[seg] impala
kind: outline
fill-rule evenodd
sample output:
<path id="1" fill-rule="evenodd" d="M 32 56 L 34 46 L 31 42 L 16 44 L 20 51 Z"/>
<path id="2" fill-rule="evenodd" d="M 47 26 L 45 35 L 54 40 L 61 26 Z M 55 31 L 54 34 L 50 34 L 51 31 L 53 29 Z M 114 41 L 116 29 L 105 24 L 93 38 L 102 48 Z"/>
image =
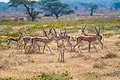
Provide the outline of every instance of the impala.
<path id="1" fill-rule="evenodd" d="M 56 30 L 53 28 L 54 31 L 56 36 L 55 36 L 57 44 L 58 47 L 58 44 L 59 40 L 63 40 L 62 39 L 66 40 L 68 44 L 72 51 L 72 43 L 70 41 L 71 36 L 67 35 L 66 29 L 65 32 L 61 32 L 61 30 L 59 36 L 57 34 Z M 57 49 L 58 51 L 58 48 Z"/>
<path id="2" fill-rule="evenodd" d="M 61 41 L 63 42 L 58 43 L 58 47 L 60 52 L 58 57 L 58 61 L 63 62 L 64 62 L 64 57 L 65 47 L 64 40 Z"/>
<path id="3" fill-rule="evenodd" d="M 44 52 L 46 45 L 51 53 L 52 54 L 53 54 L 49 46 L 47 45 L 50 43 L 55 39 L 55 35 L 53 34 L 52 33 L 52 37 L 49 37 L 51 33 L 51 31 L 53 27 L 49 30 L 49 31 L 48 35 L 47 32 L 44 30 L 43 29 L 44 35 L 46 38 L 41 38 L 35 37 L 37 38 L 32 38 L 32 43 L 31 47 L 33 47 L 33 51 L 36 53 L 35 49 L 38 44 L 39 52 L 42 53 L 40 52 L 40 48 L 39 44 L 43 44 L 42 43 L 44 44 L 43 50 L 43 54 Z"/>
<path id="4" fill-rule="evenodd" d="M 23 43 L 21 47 L 21 52 L 22 50 L 22 48 L 23 46 L 26 54 L 26 47 L 28 43 L 31 43 L 32 39 L 33 38 L 38 38 L 34 36 L 32 37 L 33 36 L 26 36 L 28 37 L 23 37 Z M 45 30 L 43 30 L 43 34 L 45 35 L 42 35 L 48 38 L 48 36 Z M 48 31 L 50 32 L 52 28 Z M 39 46 L 38 45 L 38 47 L 39 47 Z"/>
<path id="5" fill-rule="evenodd" d="M 17 44 L 17 48 L 18 46 L 18 42 L 23 38 L 23 34 L 21 33 L 20 32 L 19 38 L 9 38 L 8 41 L 7 45 L 8 45 L 12 42 L 16 42 Z"/>
<path id="6" fill-rule="evenodd" d="M 35 37 L 37 38 L 32 38 L 32 43 L 33 51 L 36 52 L 35 49 L 37 44 L 38 45 L 42 43 L 44 44 L 43 50 L 43 54 L 44 52 L 46 45 L 51 53 L 52 54 L 53 54 L 49 46 L 47 45 L 50 44 L 55 38 L 53 35 L 52 37 L 47 39 L 48 38 L 41 38 Z M 40 50 L 40 49 L 39 48 L 39 50 Z"/>
<path id="7" fill-rule="evenodd" d="M 78 45 L 79 45 L 81 41 L 87 41 L 89 44 L 89 48 L 88 52 L 90 52 L 91 44 L 93 42 L 97 41 L 97 40 L 101 43 L 102 47 L 101 47 L 103 50 L 103 44 L 101 40 L 102 40 L 102 36 L 100 34 L 100 30 L 99 28 L 99 32 L 95 26 L 96 34 L 94 35 L 89 35 L 85 34 L 84 30 L 85 28 L 83 30 L 83 34 L 85 35 L 78 37 L 77 36 L 76 42 L 78 42 L 74 45 L 73 49 Z M 96 48 L 94 44 L 93 46 Z"/>

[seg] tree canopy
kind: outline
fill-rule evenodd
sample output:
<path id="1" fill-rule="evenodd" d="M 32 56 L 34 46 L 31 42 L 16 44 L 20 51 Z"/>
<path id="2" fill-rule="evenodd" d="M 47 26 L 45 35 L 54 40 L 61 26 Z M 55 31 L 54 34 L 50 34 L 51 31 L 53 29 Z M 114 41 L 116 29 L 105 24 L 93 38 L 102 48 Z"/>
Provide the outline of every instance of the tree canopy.
<path id="1" fill-rule="evenodd" d="M 9 6 L 12 7 L 17 7 L 21 5 L 24 6 L 28 14 L 31 18 L 32 21 L 35 21 L 36 18 L 39 13 L 38 11 L 35 11 L 36 6 L 37 2 L 34 0 L 10 0 L 9 2 Z"/>
<path id="2" fill-rule="evenodd" d="M 98 9 L 98 5 L 93 3 L 81 3 L 81 5 L 85 7 L 89 10 L 90 10 L 90 16 L 92 16 L 94 11 L 97 9 Z"/>
<path id="3" fill-rule="evenodd" d="M 70 6 L 68 4 L 60 2 L 59 0 L 41 0 L 41 3 L 40 3 L 42 7 L 43 10 L 46 11 L 47 11 L 53 14 L 53 16 L 54 14 L 56 18 L 58 18 L 63 15 L 65 14 L 66 15 L 74 12 L 75 11 L 71 10 Z"/>
<path id="4" fill-rule="evenodd" d="M 120 9 L 120 2 L 115 2 L 114 1 L 113 6 L 115 9 L 116 10 Z"/>

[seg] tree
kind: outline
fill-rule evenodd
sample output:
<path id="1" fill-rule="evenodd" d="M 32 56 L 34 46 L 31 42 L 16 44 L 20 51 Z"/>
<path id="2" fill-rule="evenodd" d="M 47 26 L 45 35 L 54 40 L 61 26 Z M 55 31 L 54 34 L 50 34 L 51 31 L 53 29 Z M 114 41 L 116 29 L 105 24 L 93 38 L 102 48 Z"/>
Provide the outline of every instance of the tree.
<path id="1" fill-rule="evenodd" d="M 98 8 L 97 4 L 91 3 L 81 3 L 81 5 L 85 7 L 89 10 L 90 10 L 90 16 L 93 16 L 94 11 L 97 9 L 98 9 Z"/>
<path id="2" fill-rule="evenodd" d="M 114 2 L 113 4 L 113 8 L 115 8 L 116 12 L 119 8 L 120 10 L 120 2 Z"/>
<path id="3" fill-rule="evenodd" d="M 63 3 L 58 0 L 41 0 L 41 3 L 40 3 L 42 7 L 42 8 L 46 13 L 46 11 L 51 13 L 51 14 L 55 15 L 56 18 L 58 18 L 64 14 L 67 14 L 65 15 L 73 13 L 74 11 L 69 8 L 71 7 L 67 4 Z"/>
<path id="4" fill-rule="evenodd" d="M 21 6 L 21 5 L 25 7 L 26 10 L 28 15 L 29 15 L 32 21 L 36 21 L 34 20 L 38 17 L 36 16 L 40 13 L 37 11 L 35 11 L 36 6 L 37 2 L 34 0 L 10 0 L 9 2 L 9 6 L 12 7 L 16 7 Z"/>

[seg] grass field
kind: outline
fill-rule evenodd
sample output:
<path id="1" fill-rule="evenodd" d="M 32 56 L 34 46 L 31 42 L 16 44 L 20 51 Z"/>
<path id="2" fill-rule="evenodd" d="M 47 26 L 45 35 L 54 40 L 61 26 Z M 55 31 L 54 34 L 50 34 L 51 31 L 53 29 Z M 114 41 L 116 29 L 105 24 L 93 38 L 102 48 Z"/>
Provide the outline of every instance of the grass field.
<path id="1" fill-rule="evenodd" d="M 119 20 L 111 20 L 106 22 L 102 20 L 99 20 L 95 22 L 93 18 L 87 21 L 86 17 L 85 16 L 85 20 L 81 19 L 81 17 L 77 19 L 68 18 L 70 19 L 65 18 L 57 20 L 53 19 L 43 19 L 39 22 L 5 22 L 0 25 L 0 75 L 1 79 L 5 80 L 24 79 L 28 79 L 39 80 L 39 79 L 43 80 L 47 80 L 47 79 L 44 79 L 40 78 L 44 72 L 46 76 L 48 73 L 50 78 L 51 76 L 56 77 L 56 75 L 58 79 L 53 79 L 55 78 L 48 79 L 49 80 L 100 80 L 120 80 L 120 24 Z M 92 48 L 90 53 L 88 53 L 88 43 L 83 41 L 83 45 L 81 47 L 82 52 L 83 52 L 82 56 L 78 56 L 78 52 L 76 50 L 75 52 L 65 51 L 65 63 L 61 63 L 57 61 L 58 59 L 58 53 L 56 49 L 56 44 L 54 40 L 51 44 L 49 44 L 54 54 L 55 55 L 51 55 L 49 51 L 46 48 L 45 53 L 46 54 L 35 54 L 33 53 L 29 54 L 21 53 L 19 52 L 21 51 L 16 49 L 16 44 L 14 43 L 9 46 L 7 46 L 7 39 L 11 37 L 17 37 L 19 36 L 19 32 L 21 32 L 25 35 L 38 36 L 42 37 L 42 29 L 48 30 L 49 29 L 53 26 L 59 31 L 61 29 L 66 29 L 69 35 L 71 35 L 75 38 L 79 36 L 80 36 L 81 30 L 82 25 L 87 25 L 86 33 L 93 34 L 94 34 L 94 26 L 99 27 L 99 25 L 101 29 L 101 33 L 103 37 L 104 48 L 102 51 L 101 46 L 98 42 L 95 42 L 96 47 L 97 45 L 98 52 L 95 52 L 94 48 Z M 75 41 L 70 40 L 74 46 L 75 45 Z M 75 56 L 72 55 L 76 54 L 75 55 Z M 65 75 L 67 76 L 62 76 Z M 32 77 L 35 76 L 37 77 Z M 8 78 L 11 77 L 13 78 Z"/>

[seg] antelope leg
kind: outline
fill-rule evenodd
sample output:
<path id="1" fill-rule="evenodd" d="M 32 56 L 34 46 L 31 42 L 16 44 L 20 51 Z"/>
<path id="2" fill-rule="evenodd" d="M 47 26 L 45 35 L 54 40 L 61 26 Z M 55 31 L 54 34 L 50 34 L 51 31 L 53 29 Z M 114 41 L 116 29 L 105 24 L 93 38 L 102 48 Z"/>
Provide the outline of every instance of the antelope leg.
<path id="1" fill-rule="evenodd" d="M 46 45 L 51 53 L 52 54 L 53 54 L 49 46 L 47 45 Z"/>

